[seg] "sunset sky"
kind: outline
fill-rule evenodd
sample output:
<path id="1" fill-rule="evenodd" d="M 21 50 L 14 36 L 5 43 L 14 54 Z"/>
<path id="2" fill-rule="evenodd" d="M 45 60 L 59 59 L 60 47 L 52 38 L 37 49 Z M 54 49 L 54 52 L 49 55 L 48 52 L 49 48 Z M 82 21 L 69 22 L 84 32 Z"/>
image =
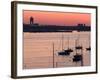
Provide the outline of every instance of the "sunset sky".
<path id="1" fill-rule="evenodd" d="M 37 23 L 41 25 L 62 25 L 66 26 L 64 25 L 71 26 L 76 25 L 80 23 L 86 24 L 88 26 L 92 25 L 91 24 L 91 14 L 85 13 L 77 13 L 73 12 L 75 13 L 69 12 L 53 12 L 47 11 L 49 12 L 45 11 L 32 11 L 24 10 L 23 13 L 23 18 L 24 24 L 29 24 L 30 17 L 32 16 L 34 19 L 34 23 Z"/>

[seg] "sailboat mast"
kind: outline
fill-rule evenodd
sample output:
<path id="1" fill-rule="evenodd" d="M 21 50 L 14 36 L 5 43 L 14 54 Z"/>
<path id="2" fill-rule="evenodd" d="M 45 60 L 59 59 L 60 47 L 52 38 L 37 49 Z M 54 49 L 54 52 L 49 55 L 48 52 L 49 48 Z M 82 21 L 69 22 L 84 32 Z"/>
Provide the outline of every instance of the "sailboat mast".
<path id="1" fill-rule="evenodd" d="M 81 66 L 85 65 L 83 63 L 83 47 L 81 50 L 81 57 L 82 55 L 81 59 L 82 57 L 81 62 Z M 82 45 L 81 44 L 81 46 L 82 46 Z"/>
<path id="2" fill-rule="evenodd" d="M 68 38 L 68 50 L 69 48 L 69 36 Z"/>
<path id="3" fill-rule="evenodd" d="M 77 44 L 77 38 L 75 41 L 75 49 L 77 55 L 77 48 L 76 50 Z"/>
<path id="4" fill-rule="evenodd" d="M 91 41 L 91 36 L 89 36 L 89 41 L 88 39 L 89 43 L 89 48 L 90 46 L 90 42 L 91 44 L 90 39 Z"/>
<path id="5" fill-rule="evenodd" d="M 55 66 L 55 60 L 54 49 L 54 42 L 52 43 L 53 49 L 53 69 Z"/>
<path id="6" fill-rule="evenodd" d="M 62 51 L 63 49 L 63 44 L 64 36 L 62 32 L 62 34 Z"/>

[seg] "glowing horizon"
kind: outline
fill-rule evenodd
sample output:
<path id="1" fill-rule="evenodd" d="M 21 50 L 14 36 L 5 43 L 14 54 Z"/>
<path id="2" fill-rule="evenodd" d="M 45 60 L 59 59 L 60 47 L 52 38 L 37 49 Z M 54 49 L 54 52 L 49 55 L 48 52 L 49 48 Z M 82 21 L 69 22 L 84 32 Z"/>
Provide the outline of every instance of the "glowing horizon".
<path id="1" fill-rule="evenodd" d="M 24 10 L 23 13 L 23 23 L 25 24 L 29 24 L 30 19 L 31 15 L 34 19 L 34 23 L 37 23 L 41 25 L 60 25 L 65 26 L 65 25 L 69 26 L 73 26 L 74 24 L 74 26 L 78 24 L 86 24 L 88 26 L 92 25 L 91 24 L 91 14 L 87 13 L 82 13 L 68 12 L 58 12 L 44 11 L 34 11 Z"/>

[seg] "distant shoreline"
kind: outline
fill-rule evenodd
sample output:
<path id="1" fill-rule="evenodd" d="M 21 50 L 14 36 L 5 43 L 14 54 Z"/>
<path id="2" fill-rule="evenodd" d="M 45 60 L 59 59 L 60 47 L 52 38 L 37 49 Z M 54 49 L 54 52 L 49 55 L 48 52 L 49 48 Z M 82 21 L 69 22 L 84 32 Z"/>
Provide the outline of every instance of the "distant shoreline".
<path id="1" fill-rule="evenodd" d="M 82 31 L 86 32 L 84 31 L 90 31 L 91 29 L 91 27 L 89 26 L 82 26 L 84 25 L 78 26 L 80 25 L 76 26 L 63 26 L 49 25 L 44 25 L 40 26 L 42 25 L 32 24 L 23 24 L 23 32 L 69 32 L 78 31 L 78 32 Z"/>

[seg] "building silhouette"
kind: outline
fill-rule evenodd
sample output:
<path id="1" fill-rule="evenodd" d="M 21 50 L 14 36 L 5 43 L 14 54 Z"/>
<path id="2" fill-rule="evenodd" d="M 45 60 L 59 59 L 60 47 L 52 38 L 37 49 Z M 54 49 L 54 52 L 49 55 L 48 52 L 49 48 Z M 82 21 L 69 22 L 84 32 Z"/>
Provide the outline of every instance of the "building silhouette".
<path id="1" fill-rule="evenodd" d="M 30 24 L 34 24 L 34 18 L 32 17 L 30 17 Z"/>

